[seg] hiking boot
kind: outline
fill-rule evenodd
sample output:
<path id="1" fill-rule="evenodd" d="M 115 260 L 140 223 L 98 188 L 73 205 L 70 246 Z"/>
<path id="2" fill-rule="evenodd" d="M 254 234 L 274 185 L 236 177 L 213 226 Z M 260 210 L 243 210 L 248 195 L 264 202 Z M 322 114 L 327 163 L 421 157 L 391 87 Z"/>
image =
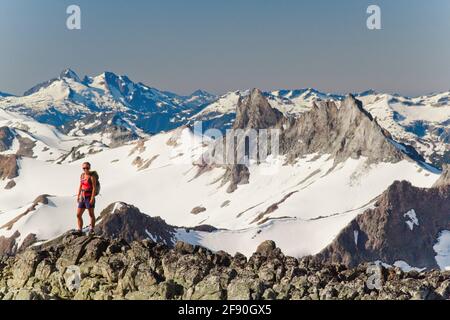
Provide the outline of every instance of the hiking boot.
<path id="1" fill-rule="evenodd" d="M 78 236 L 82 236 L 83 234 L 82 230 L 74 230 L 70 233 L 72 233 L 72 235 Z"/>
<path id="2" fill-rule="evenodd" d="M 95 234 L 95 230 L 91 228 L 90 228 L 88 232 L 88 236 L 94 236 Z"/>

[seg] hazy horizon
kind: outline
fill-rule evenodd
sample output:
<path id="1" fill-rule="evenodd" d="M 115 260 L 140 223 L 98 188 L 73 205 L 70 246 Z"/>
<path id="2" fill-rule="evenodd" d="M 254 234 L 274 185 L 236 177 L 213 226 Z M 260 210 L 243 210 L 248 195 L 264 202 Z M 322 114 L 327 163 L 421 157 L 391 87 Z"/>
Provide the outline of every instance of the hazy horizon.
<path id="1" fill-rule="evenodd" d="M 66 68 L 73 69 L 81 78 L 85 75 L 92 76 L 108 71 L 127 76 L 132 80 L 160 89 L 186 95 L 200 89 L 216 94 L 257 87 L 265 91 L 287 89 L 314 88 L 322 92 L 343 94 L 360 92 L 370 89 L 377 91 L 412 96 L 448 91 L 450 87 L 450 43 L 448 39 L 450 28 L 450 1 L 432 0 L 425 2 L 419 0 L 377 1 L 355 0 L 338 1 L 324 0 L 272 0 L 263 2 L 256 0 L 196 0 L 186 1 L 178 0 L 128 1 L 124 3 L 86 0 L 60 1 L 44 0 L 33 2 L 22 0 L 0 0 L 0 36 L 2 43 L 0 54 L 0 92 L 21 95 L 34 85 L 58 76 Z M 80 5 L 82 14 L 82 30 L 68 30 L 66 26 L 66 7 L 72 4 Z M 367 30 L 367 7 L 371 4 L 380 5 L 382 12 L 382 30 Z"/>

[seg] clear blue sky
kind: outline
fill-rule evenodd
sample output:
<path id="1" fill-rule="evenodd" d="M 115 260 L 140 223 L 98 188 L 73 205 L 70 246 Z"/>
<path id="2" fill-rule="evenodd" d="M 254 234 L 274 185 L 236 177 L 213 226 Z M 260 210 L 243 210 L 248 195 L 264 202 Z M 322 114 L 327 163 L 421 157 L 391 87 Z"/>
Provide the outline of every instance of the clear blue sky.
<path id="1" fill-rule="evenodd" d="M 345 93 L 373 88 L 377 90 L 413 95 L 450 89 L 450 1 L 446 0 L 237 0 L 69 0 L 0 0 L 0 91 L 19 94 L 35 84 L 56 76 L 66 67 L 72 67 L 80 76 L 97 74 L 106 70 L 128 75 L 132 79 L 158 88 L 184 93 L 200 88 L 216 93 L 254 87 L 265 89 L 313 87 L 323 91 Z M 66 29 L 66 6 L 77 3 L 82 9 L 82 31 L 70 31 Z M 382 9 L 382 31 L 369 31 L 366 27 L 366 9 L 369 4 L 378 4 Z"/>

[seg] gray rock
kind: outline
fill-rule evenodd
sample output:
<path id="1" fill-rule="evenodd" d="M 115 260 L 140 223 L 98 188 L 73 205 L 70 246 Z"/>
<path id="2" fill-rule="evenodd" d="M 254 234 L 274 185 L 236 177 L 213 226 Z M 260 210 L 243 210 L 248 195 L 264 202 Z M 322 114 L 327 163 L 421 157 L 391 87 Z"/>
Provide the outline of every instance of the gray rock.
<path id="1" fill-rule="evenodd" d="M 196 285 L 193 293 L 190 299 L 197 300 L 223 300 L 225 296 L 225 291 L 222 287 L 221 282 L 219 276 L 207 276 L 200 282 Z"/>
<path id="2" fill-rule="evenodd" d="M 276 249 L 276 245 L 274 241 L 268 240 L 266 241 L 265 241 L 258 246 L 256 250 L 256 253 L 260 253 L 263 256 L 268 256 Z"/>
<path id="3" fill-rule="evenodd" d="M 35 292 L 27 289 L 22 289 L 18 291 L 14 298 L 14 300 L 26 300 L 24 301 L 31 300 L 37 300 L 39 299 L 39 295 Z"/>
<path id="4" fill-rule="evenodd" d="M 398 300 L 415 299 L 448 299 L 450 294 L 450 273 L 435 271 L 418 273 L 404 272 L 397 268 L 381 269 L 382 278 L 381 287 L 373 291 L 367 287 L 369 265 L 363 264 L 352 269 L 343 265 L 323 264 L 310 258 L 298 259 L 284 256 L 273 242 L 264 242 L 248 260 L 240 253 L 232 257 L 224 252 L 213 252 L 201 247 L 179 243 L 173 248 L 146 240 L 135 241 L 128 245 L 125 241 L 99 237 L 78 237 L 64 235 L 56 239 L 27 250 L 13 257 L 6 256 L 0 259 L 0 298 L 6 300 L 21 299 L 25 300 L 48 299 L 110 300 L 114 299 L 143 300 L 173 299 L 216 300 L 228 299 L 239 300 L 270 300 L 274 299 L 331 300 L 337 299 L 356 300 L 394 299 Z M 78 282 L 73 279 L 73 270 L 78 270 Z"/>

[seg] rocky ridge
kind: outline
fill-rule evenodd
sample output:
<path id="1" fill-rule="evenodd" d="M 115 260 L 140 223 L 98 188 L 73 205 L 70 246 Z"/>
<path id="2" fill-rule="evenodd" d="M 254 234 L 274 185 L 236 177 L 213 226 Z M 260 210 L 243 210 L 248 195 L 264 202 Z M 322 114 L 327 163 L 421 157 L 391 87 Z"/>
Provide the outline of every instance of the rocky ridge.
<path id="1" fill-rule="evenodd" d="M 435 269 L 439 268 L 436 259 L 436 254 L 434 247 L 441 232 L 450 230 L 450 185 L 444 173 L 440 181 L 435 188 L 424 189 L 415 187 L 407 181 L 395 182 L 379 197 L 373 208 L 368 210 L 354 219 L 347 227 L 343 229 L 331 244 L 314 258 L 322 263 L 341 263 L 351 267 L 369 261 L 381 261 L 391 265 L 400 260 L 415 268 Z"/>
<path id="2" fill-rule="evenodd" d="M 351 270 L 342 265 L 329 265 L 317 264 L 308 257 L 300 260 L 284 255 L 272 241 L 263 242 L 249 259 L 240 254 L 232 256 L 224 252 L 212 252 L 204 248 L 179 242 L 173 248 L 147 240 L 128 242 L 124 240 L 98 237 L 75 236 L 67 234 L 56 241 L 31 248 L 14 257 L 3 257 L 0 261 L 0 298 L 4 300 L 68 299 L 103 300 L 191 299 L 195 300 L 228 299 L 260 300 L 283 299 L 322 300 L 345 299 L 351 300 L 374 299 L 450 299 L 450 272 L 433 271 L 428 273 L 410 272 L 406 273 L 397 268 L 387 269 L 382 266 L 361 265 Z"/>
<path id="3" fill-rule="evenodd" d="M 423 272 L 414 271 L 405 272 L 398 268 L 386 268 L 382 264 L 369 262 L 378 257 L 368 254 L 370 248 L 378 248 L 385 257 L 392 253 L 408 255 L 413 253 L 395 245 L 387 246 L 383 237 L 383 229 L 376 225 L 380 238 L 378 243 L 367 230 L 371 220 L 383 220 L 375 213 L 360 217 L 346 229 L 350 229 L 360 222 L 360 252 L 348 252 L 343 257 L 355 256 L 353 260 L 337 259 L 339 252 L 328 249 L 318 255 L 299 259 L 284 255 L 272 240 L 263 242 L 249 258 L 239 253 L 233 256 L 223 251 L 213 252 L 205 248 L 178 241 L 176 237 L 176 228 L 165 223 L 162 219 L 147 216 L 131 205 L 118 202 L 112 204 L 102 211 L 96 230 L 96 236 L 76 236 L 69 232 L 53 240 L 40 242 L 30 234 L 16 251 L 4 251 L 0 258 L 0 299 L 8 300 L 15 299 L 105 299 L 128 299 L 132 300 L 149 299 L 241 299 L 260 300 L 283 299 L 321 300 L 344 299 L 450 299 L 450 272 L 433 271 Z M 355 239 L 348 240 L 348 230 L 344 230 L 330 248 L 344 248 Z M 393 192 L 413 188 L 406 183 L 398 182 L 389 189 Z M 13 235 L 10 241 L 3 241 L 4 250 L 10 249 L 18 235 Z M 448 192 L 439 188 L 430 190 L 431 198 L 437 192 Z M 35 203 L 48 201 L 46 196 L 40 196 Z M 420 256 L 427 257 L 428 251 L 423 249 Z M 384 201 L 380 199 L 379 211 L 384 207 Z M 440 207 L 438 202 L 432 210 Z M 396 215 L 391 212 L 394 221 Z M 397 226 L 390 220 L 391 226 Z M 436 221 L 430 218 L 431 224 Z M 406 222 L 400 221 L 399 226 Z"/>

